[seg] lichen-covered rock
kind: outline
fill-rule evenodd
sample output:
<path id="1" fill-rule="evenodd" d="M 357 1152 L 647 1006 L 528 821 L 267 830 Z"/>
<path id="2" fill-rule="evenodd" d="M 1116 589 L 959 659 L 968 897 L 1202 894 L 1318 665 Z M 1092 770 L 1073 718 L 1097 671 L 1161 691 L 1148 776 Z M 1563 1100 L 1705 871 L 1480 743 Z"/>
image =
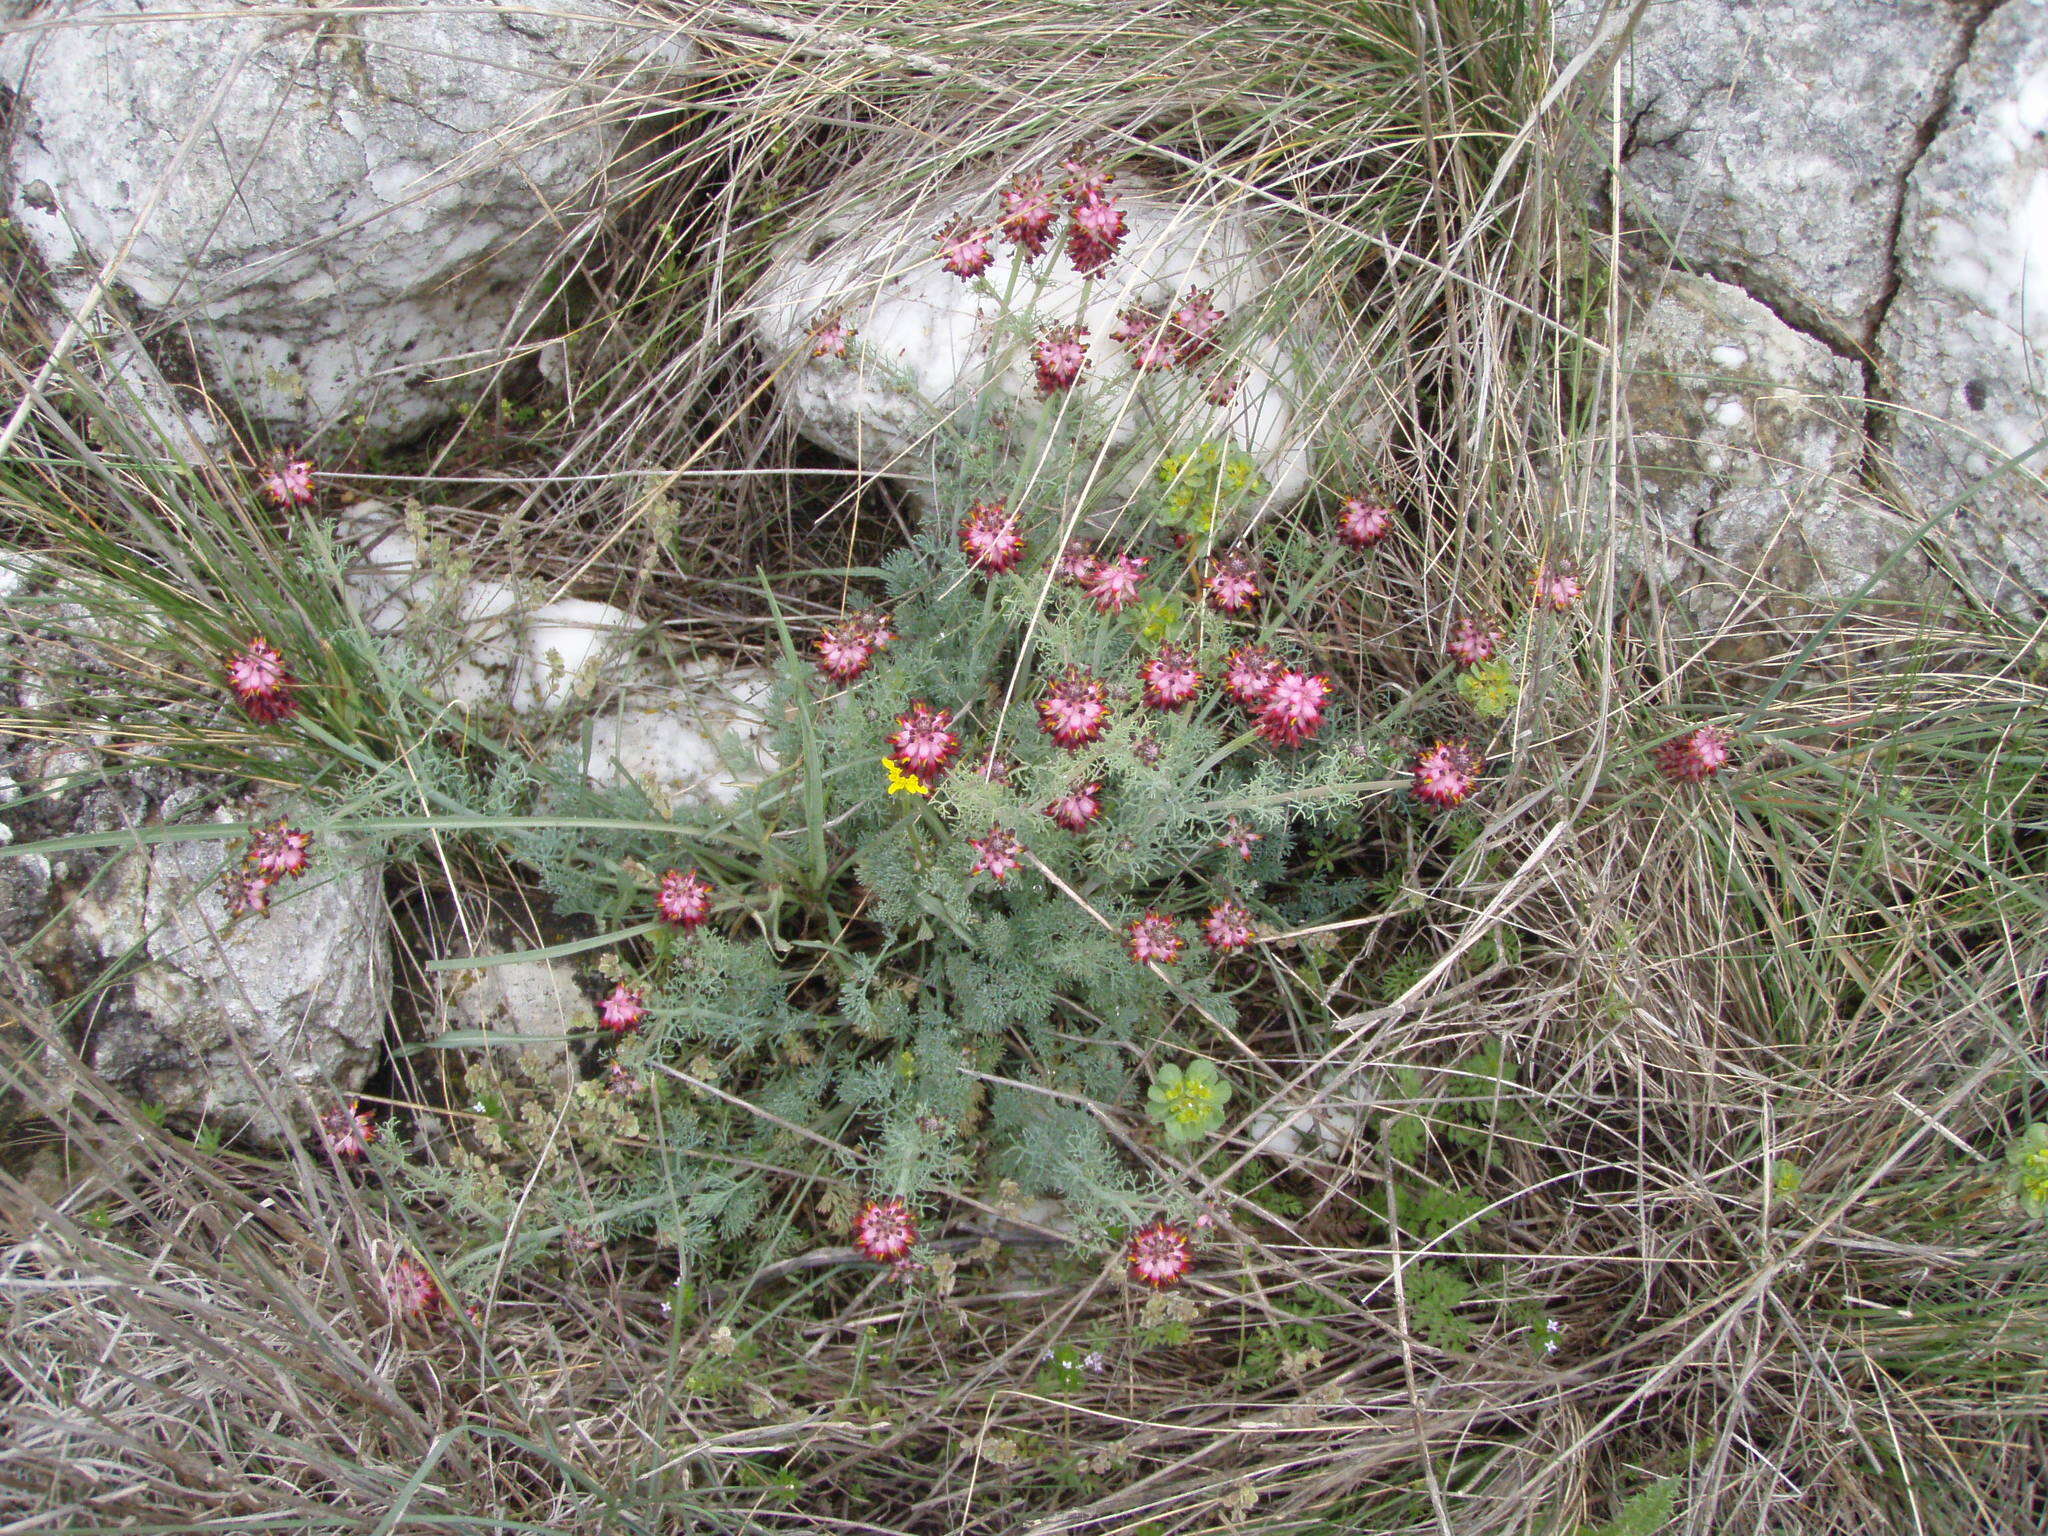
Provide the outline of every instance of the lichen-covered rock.
<path id="1" fill-rule="evenodd" d="M 1283 506 L 1309 482 L 1313 378 L 1306 357 L 1336 367 L 1335 347 L 1294 308 L 1267 304 L 1283 266 L 1271 228 L 1242 212 L 1183 201 L 1131 177 L 1119 176 L 1113 188 L 1129 228 L 1114 262 L 1086 279 L 1056 242 L 1031 263 L 1013 245 L 996 243 L 993 264 L 973 283 L 951 274 L 936 258 L 933 231 L 954 211 L 993 221 L 999 181 L 958 182 L 910 210 L 855 202 L 783 244 L 750 298 L 749 315 L 791 421 L 804 435 L 873 472 L 898 475 L 915 495 L 936 501 L 972 484 L 1007 484 L 1046 468 L 1034 448 L 1049 412 L 1085 413 L 1087 432 L 1109 452 L 1107 483 L 1128 487 L 1149 472 L 1163 451 L 1205 440 L 1227 441 L 1249 456 L 1268 485 L 1264 503 Z M 1225 316 L 1215 354 L 1198 366 L 1139 372 L 1112 333 L 1130 306 L 1170 307 L 1191 291 L 1207 292 Z M 1032 341 L 1044 328 L 1080 325 L 1087 357 L 1078 385 L 1047 400 L 1036 386 Z M 849 334 L 843 355 L 817 355 L 816 330 L 836 317 Z M 1223 404 L 1207 397 L 1216 377 L 1236 382 Z M 1172 441 L 1147 443 L 1164 422 Z"/>
<path id="2" fill-rule="evenodd" d="M 765 713 L 773 678 L 763 669 L 702 660 L 677 669 L 671 680 L 646 667 L 637 673 L 637 685 L 603 707 L 591 725 L 587 773 L 600 787 L 629 779 L 657 806 L 669 811 L 688 804 L 729 803 L 776 766 L 765 742 L 770 727 Z"/>
<path id="3" fill-rule="evenodd" d="M 1699 629 L 1853 595 L 1903 542 L 1909 529 L 1859 490 L 1856 477 L 1865 444 L 1860 370 L 1735 288 L 1708 278 L 1663 273 L 1624 341 L 1624 404 L 1630 436 L 1623 445 L 1617 550 L 1623 562 L 1658 583 L 1680 616 Z M 1888 578 L 1881 595 L 1902 593 L 1923 567 L 1909 557 Z"/>
<path id="4" fill-rule="evenodd" d="M 570 1039 L 597 1029 L 596 1011 L 577 982 L 572 964 L 552 960 L 520 960 L 438 972 L 440 997 L 449 1031 L 491 1035 L 509 1046 L 567 1053 Z M 493 932 L 497 952 L 530 948 L 507 933 Z"/>
<path id="5" fill-rule="evenodd" d="M 448 414 L 480 363 L 498 355 L 550 248 L 593 208 L 592 185 L 618 151 L 622 93 L 636 64 L 687 62 L 690 50 L 667 28 L 595 0 L 513 8 L 481 0 L 355 15 L 283 10 L 239 0 L 198 13 L 172 0 L 61 0 L 40 10 L 36 29 L 0 41 L 0 85 L 16 95 L 9 160 L 11 209 L 64 293 L 73 297 L 135 235 L 115 275 L 156 320 L 184 331 L 241 408 L 283 435 L 343 426 L 361 442 L 394 441 Z"/>
<path id="6" fill-rule="evenodd" d="M 1902 409 L 1894 418 L 1896 469 L 1922 513 L 1930 514 L 1969 492 L 1974 498 L 1944 526 L 1978 588 L 2000 605 L 2037 612 L 2048 589 L 2048 416 L 2048 0 L 2006 0 L 1986 17 L 1956 78 L 1952 107 L 1910 180 L 1898 249 L 1899 284 L 1879 339 L 1887 383 Z M 1989 484 L 1977 485 L 2010 457 L 2031 451 L 2033 458 Z"/>
<path id="7" fill-rule="evenodd" d="M 365 1082 L 376 1062 L 389 1008 L 391 976 L 381 865 L 356 844 L 324 837 L 313 872 L 276 893 L 268 916 L 230 918 L 221 898 L 220 876 L 237 849 L 225 839 L 169 842 L 125 853 L 76 918 L 79 939 L 103 961 L 140 959 L 122 998 L 113 998 L 88 1030 L 84 1055 L 97 1072 L 148 1103 L 272 1144 L 310 1129 L 304 1099 L 309 1094 L 314 1112 Z"/>
<path id="8" fill-rule="evenodd" d="M 1700 0 L 1643 7 L 1620 65 L 1624 139 L 1621 189 L 1629 219 L 1685 261 L 1723 275 L 1797 320 L 1854 341 L 1865 339 L 1890 281 L 1889 240 L 1903 181 L 1965 36 L 1965 11 L 1945 0 Z M 1597 18 L 1631 9 L 1594 0 L 1559 0 L 1559 44 L 1566 53 L 1589 42 Z"/>

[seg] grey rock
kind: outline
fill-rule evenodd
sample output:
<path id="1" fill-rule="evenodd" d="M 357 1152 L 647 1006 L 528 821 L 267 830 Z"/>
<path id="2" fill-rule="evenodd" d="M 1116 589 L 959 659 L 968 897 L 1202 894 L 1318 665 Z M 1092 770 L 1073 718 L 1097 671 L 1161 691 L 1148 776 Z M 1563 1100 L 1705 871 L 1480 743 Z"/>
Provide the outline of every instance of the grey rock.
<path id="1" fill-rule="evenodd" d="M 1900 546 L 1909 530 L 1857 488 L 1863 446 L 1861 369 L 1785 323 L 1738 289 L 1712 279 L 1668 273 L 1631 326 L 1624 344 L 1624 400 L 1630 437 L 1623 447 L 1624 525 L 1617 530 L 1619 558 L 1664 588 L 1681 616 L 1700 629 L 1852 595 Z M 1884 595 L 1903 594 L 1922 567 L 1909 558 L 1887 578 Z"/>
<path id="2" fill-rule="evenodd" d="M 1879 337 L 1886 380 L 1902 409 L 1893 421 L 1895 466 L 1903 486 L 1926 515 L 1976 489 L 1946 527 L 1975 585 L 1994 601 L 2032 614 L 2048 591 L 2048 426 L 2048 0 L 2007 0 L 1987 16 L 1957 77 L 1951 110 L 1911 177 L 1898 248 L 1899 287 Z M 1977 486 L 2009 457 L 2032 451 L 2032 457 L 1987 485 Z"/>
<path id="3" fill-rule="evenodd" d="M 327 837 L 309 874 L 278 889 L 269 916 L 229 918 L 221 897 L 220 876 L 238 849 L 224 839 L 169 842 L 125 854 L 74 908 L 75 933 L 104 961 L 138 958 L 143 962 L 95 1019 L 86 1041 L 87 1060 L 104 1077 L 150 1103 L 271 1145 L 310 1129 L 307 1096 L 314 1111 L 364 1083 L 376 1062 L 389 1007 L 391 974 L 380 866 L 359 846 Z"/>
<path id="4" fill-rule="evenodd" d="M 1966 12 L 1944 0 L 1692 0 L 1647 5 L 1620 64 L 1625 134 L 1622 194 L 1629 217 L 1686 262 L 1732 279 L 1797 322 L 1855 343 L 1867 339 L 1890 281 L 1889 242 L 1906 175 L 1962 46 Z M 1565 0 L 1558 6 L 1558 43 L 1565 54 L 1586 44 L 1605 8 L 1594 0 Z"/>
<path id="5" fill-rule="evenodd" d="M 525 1048 L 549 1047 L 566 1053 L 569 1035 L 591 1032 L 597 1025 L 596 1011 L 577 983 L 572 965 L 546 960 L 530 960 L 488 965 L 442 973 L 440 992 L 450 1029 L 471 1032 L 484 1032 Z M 508 941 L 506 949 L 531 947 Z"/>
<path id="6" fill-rule="evenodd" d="M 638 64 L 686 64 L 692 51 L 671 29 L 596 0 L 557 0 L 542 9 L 477 1 L 359 15 L 283 10 L 236 0 L 199 16 L 176 0 L 68 0 L 0 42 L 0 86 L 18 93 L 9 163 L 12 211 L 72 301 L 137 230 L 116 277 L 167 333 L 183 333 L 240 406 L 280 434 L 306 434 L 345 423 L 371 443 L 402 438 L 452 411 L 468 374 L 516 341 L 525 290 L 556 243 L 571 236 L 596 208 L 595 184 L 615 156 Z"/>

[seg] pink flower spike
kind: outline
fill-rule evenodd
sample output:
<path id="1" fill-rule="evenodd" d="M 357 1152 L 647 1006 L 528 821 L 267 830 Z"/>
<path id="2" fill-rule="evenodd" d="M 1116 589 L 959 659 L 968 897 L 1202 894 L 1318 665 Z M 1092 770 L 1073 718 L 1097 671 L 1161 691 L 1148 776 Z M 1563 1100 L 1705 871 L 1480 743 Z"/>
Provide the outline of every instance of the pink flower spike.
<path id="1" fill-rule="evenodd" d="M 942 229 L 938 237 L 939 260 L 946 270 L 964 281 L 973 279 L 987 270 L 994 258 L 993 237 L 990 231 L 975 227 L 963 218 L 951 221 Z"/>
<path id="2" fill-rule="evenodd" d="M 1701 725 L 1682 735 L 1657 746 L 1653 753 L 1655 764 L 1664 777 L 1675 783 L 1700 783 L 1716 774 L 1732 760 L 1733 735 L 1712 725 Z"/>
<path id="3" fill-rule="evenodd" d="M 851 682 L 865 672 L 870 664 L 875 646 L 869 632 L 851 620 L 839 625 L 826 628 L 816 642 L 819 670 L 834 682 Z"/>
<path id="4" fill-rule="evenodd" d="M 849 628 L 864 636 L 871 647 L 878 651 L 884 648 L 896 638 L 890 617 L 884 610 L 870 608 L 859 613 L 846 621 Z"/>
<path id="5" fill-rule="evenodd" d="M 1095 276 L 1113 259 L 1127 231 L 1125 213 L 1105 194 L 1083 198 L 1074 204 L 1070 221 L 1067 246 L 1068 256 L 1076 271 L 1085 277 Z"/>
<path id="6" fill-rule="evenodd" d="M 1183 1229 L 1168 1222 L 1162 1217 L 1141 1228 L 1133 1235 L 1127 1251 L 1128 1270 L 1132 1280 L 1160 1290 L 1177 1286 L 1191 1269 L 1192 1262 L 1189 1238 Z"/>
<path id="7" fill-rule="evenodd" d="M 952 729 L 953 716 L 950 711 L 934 709 L 922 701 L 916 701 L 905 714 L 897 716 L 897 729 L 888 739 L 895 759 L 903 771 L 929 783 L 945 771 L 959 750 L 960 739 Z"/>
<path id="8" fill-rule="evenodd" d="M 274 826 L 258 828 L 252 832 L 245 863 L 268 881 L 304 875 L 310 863 L 311 833 L 292 827 L 281 818 Z"/>
<path id="9" fill-rule="evenodd" d="M 261 473 L 260 481 L 263 494 L 275 505 L 280 506 L 312 504 L 316 497 L 313 481 L 313 467 L 307 459 L 283 457 L 276 460 Z"/>
<path id="10" fill-rule="evenodd" d="M 1024 848 L 1015 834 L 999 825 L 993 825 L 982 839 L 968 839 L 969 847 L 975 850 L 977 857 L 970 869 L 969 874 L 988 873 L 1000 886 L 1010 873 L 1021 867 Z"/>
<path id="11" fill-rule="evenodd" d="M 853 1229 L 853 1245 L 874 1262 L 895 1264 L 905 1259 L 918 1240 L 918 1225 L 901 1197 L 883 1201 L 867 1200 L 856 1216 Z"/>
<path id="12" fill-rule="evenodd" d="M 1126 555 L 1115 559 L 1100 562 L 1087 583 L 1087 590 L 1098 611 L 1106 614 L 1119 612 L 1135 601 L 1148 558 Z"/>
<path id="13" fill-rule="evenodd" d="M 1128 926 L 1129 953 L 1136 963 L 1171 963 L 1179 958 L 1185 944 L 1172 917 L 1155 911 L 1149 911 Z"/>
<path id="14" fill-rule="evenodd" d="M 1084 541 L 1076 539 L 1067 543 L 1055 567 L 1055 575 L 1060 580 L 1084 585 L 1091 581 L 1097 569 L 1098 561 L 1092 547 Z"/>
<path id="15" fill-rule="evenodd" d="M 1317 735 L 1332 685 L 1328 676 L 1283 670 L 1274 680 L 1259 708 L 1256 724 L 1261 736 L 1276 745 L 1295 747 Z"/>
<path id="16" fill-rule="evenodd" d="M 1583 584 L 1572 569 L 1565 565 L 1550 566 L 1538 564 L 1532 578 L 1532 588 L 1537 605 L 1561 613 L 1567 611 L 1584 595 Z"/>
<path id="17" fill-rule="evenodd" d="M 323 1143 L 330 1155 L 340 1161 L 359 1161 L 367 1156 L 369 1146 L 376 1140 L 377 1134 L 374 1119 L 359 1109 L 354 1100 L 344 1106 L 338 1105 L 321 1113 L 318 1119 L 318 1129 Z"/>
<path id="18" fill-rule="evenodd" d="M 1084 328 L 1077 324 L 1046 327 L 1038 334 L 1033 346 L 1036 389 L 1042 399 L 1073 387 L 1085 367 L 1087 347 Z"/>
<path id="19" fill-rule="evenodd" d="M 1203 925 L 1203 938 L 1210 947 L 1220 952 L 1229 952 L 1249 946 L 1256 938 L 1250 910 L 1235 900 L 1228 900 L 1212 908 Z"/>
<path id="20" fill-rule="evenodd" d="M 1045 814 L 1066 830 L 1079 834 L 1101 814 L 1100 783 L 1095 781 L 1076 785 L 1068 794 L 1056 800 L 1045 808 Z"/>
<path id="21" fill-rule="evenodd" d="M 1496 654 L 1501 637 L 1497 630 L 1482 627 L 1471 618 L 1461 618 L 1457 623 L 1452 637 L 1446 646 L 1447 652 L 1461 669 L 1468 669 L 1489 660 Z"/>
<path id="22" fill-rule="evenodd" d="M 1109 717 L 1105 686 L 1100 680 L 1073 664 L 1069 664 L 1062 676 L 1051 684 L 1037 706 L 1043 731 L 1063 748 L 1073 750 L 1100 738 Z"/>
<path id="23" fill-rule="evenodd" d="M 443 1304 L 442 1292 L 428 1267 L 412 1255 L 400 1255 L 383 1279 L 386 1301 L 394 1315 L 402 1319 L 422 1319 L 437 1311 Z"/>
<path id="24" fill-rule="evenodd" d="M 657 912 L 663 922 L 686 930 L 703 926 L 711 915 L 713 888 L 693 869 L 686 873 L 671 867 L 663 873 L 656 898 Z"/>
<path id="25" fill-rule="evenodd" d="M 646 1016 L 643 994 L 639 991 L 620 983 L 599 1005 L 599 1019 L 602 1026 L 621 1036 L 636 1031 Z"/>
<path id="26" fill-rule="evenodd" d="M 1058 216 L 1053 200 L 1046 188 L 1042 175 L 1035 173 L 1029 176 L 1019 174 L 1000 195 L 1004 212 L 998 226 L 1003 237 L 1023 250 L 1028 261 L 1042 254 Z"/>
<path id="27" fill-rule="evenodd" d="M 1340 542 L 1354 548 L 1368 548 L 1380 542 L 1392 531 L 1394 516 L 1392 508 L 1352 496 L 1342 503 L 1337 532 Z"/>
<path id="28" fill-rule="evenodd" d="M 1204 397 L 1211 406 L 1220 407 L 1229 405 L 1234 398 L 1245 377 L 1243 373 L 1233 373 L 1226 369 L 1220 369 L 1208 377 Z"/>
<path id="29" fill-rule="evenodd" d="M 1413 794 L 1424 802 L 1441 807 L 1453 807 L 1463 802 L 1475 787 L 1477 774 L 1484 765 L 1463 739 L 1436 741 L 1430 749 L 1419 754 L 1413 767 Z"/>
<path id="30" fill-rule="evenodd" d="M 812 357 L 846 357 L 849 343 L 857 332 L 846 324 L 838 312 L 827 315 L 822 315 L 813 321 L 809 332 Z"/>
<path id="31" fill-rule="evenodd" d="M 1179 709 L 1192 701 L 1200 690 L 1202 678 L 1189 653 L 1183 649 L 1168 645 L 1142 667 L 1144 701 L 1148 707 L 1161 710 Z"/>
<path id="32" fill-rule="evenodd" d="M 1247 862 L 1253 857 L 1253 844 L 1264 839 L 1262 834 L 1252 831 L 1234 815 L 1228 818 L 1224 835 L 1218 840 L 1218 847 L 1235 852 Z"/>
<path id="33" fill-rule="evenodd" d="M 1088 143 L 1075 144 L 1059 165 L 1064 174 L 1060 192 L 1072 203 L 1105 196 L 1107 187 L 1115 179 Z"/>
<path id="34" fill-rule="evenodd" d="M 1204 595 L 1210 606 L 1220 613 L 1234 614 L 1250 611 L 1261 593 L 1259 565 L 1255 557 L 1244 551 L 1230 551 L 1216 560 L 1204 583 Z"/>
<path id="35" fill-rule="evenodd" d="M 995 574 L 1005 573 L 1013 569 L 1023 557 L 1026 547 L 1020 515 L 1007 510 L 1003 502 L 985 503 L 976 501 L 971 507 L 959 530 L 960 543 L 971 564 L 984 571 Z"/>
<path id="36" fill-rule="evenodd" d="M 1255 644 L 1235 648 L 1228 657 L 1222 679 L 1224 688 L 1241 707 L 1255 711 L 1263 705 L 1275 682 L 1285 669 L 1268 648 Z"/>
<path id="37" fill-rule="evenodd" d="M 979 771 L 983 780 L 1007 789 L 1011 784 L 1015 765 L 1006 757 L 991 749 L 985 757 Z"/>
<path id="38" fill-rule="evenodd" d="M 619 1097 L 632 1097 L 641 1092 L 643 1085 L 639 1077 L 621 1061 L 614 1059 L 609 1063 L 606 1086 L 607 1092 Z"/>
<path id="39" fill-rule="evenodd" d="M 224 907 L 231 917 L 250 916 L 267 916 L 270 908 L 270 893 L 275 881 L 269 876 L 256 873 L 231 873 L 223 878 L 221 894 Z"/>
<path id="40" fill-rule="evenodd" d="M 231 688 L 247 713 L 260 723 L 270 723 L 290 717 L 298 708 L 293 692 L 295 681 L 281 654 L 260 635 L 253 638 L 245 649 L 227 660 L 226 671 Z"/>
<path id="41" fill-rule="evenodd" d="M 1123 343 L 1129 352 L 1133 367 L 1141 372 L 1160 370 L 1174 366 L 1181 360 L 1166 317 L 1145 306 L 1132 306 L 1119 312 L 1119 325 L 1109 333 L 1112 340 Z"/>
<path id="42" fill-rule="evenodd" d="M 1213 291 L 1191 289 L 1169 317 L 1169 324 L 1178 359 L 1186 365 L 1201 361 L 1215 350 L 1214 334 L 1225 318 L 1224 312 L 1213 307 Z"/>

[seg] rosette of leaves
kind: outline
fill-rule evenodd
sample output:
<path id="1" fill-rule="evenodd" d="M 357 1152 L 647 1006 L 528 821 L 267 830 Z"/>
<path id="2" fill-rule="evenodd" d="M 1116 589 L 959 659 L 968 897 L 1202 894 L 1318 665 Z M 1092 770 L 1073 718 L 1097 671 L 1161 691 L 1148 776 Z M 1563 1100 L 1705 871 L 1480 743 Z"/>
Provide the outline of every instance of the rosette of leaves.
<path id="1" fill-rule="evenodd" d="M 1253 459 L 1240 448 L 1216 441 L 1204 441 L 1185 451 L 1164 456 L 1155 472 L 1160 488 L 1156 519 L 1168 528 L 1192 535 L 1205 535 L 1218 526 L 1228 526 L 1235 511 L 1265 494 L 1268 488 Z"/>
<path id="2" fill-rule="evenodd" d="M 2015 1197 L 2028 1216 L 2037 1219 L 2048 1213 L 2048 1125 L 2031 1122 L 2007 1150 L 2008 1175 Z"/>
<path id="3" fill-rule="evenodd" d="M 1221 1128 L 1232 1089 L 1212 1062 L 1196 1057 L 1185 1068 L 1172 1064 L 1161 1066 L 1148 1091 L 1148 1115 L 1161 1126 L 1168 1144 L 1181 1144 L 1201 1140 Z"/>
<path id="4" fill-rule="evenodd" d="M 1461 673 L 1454 684 L 1458 692 L 1481 718 L 1493 719 L 1502 717 L 1512 710 L 1519 696 L 1519 687 L 1513 672 L 1506 661 L 1495 658 L 1477 664 Z"/>

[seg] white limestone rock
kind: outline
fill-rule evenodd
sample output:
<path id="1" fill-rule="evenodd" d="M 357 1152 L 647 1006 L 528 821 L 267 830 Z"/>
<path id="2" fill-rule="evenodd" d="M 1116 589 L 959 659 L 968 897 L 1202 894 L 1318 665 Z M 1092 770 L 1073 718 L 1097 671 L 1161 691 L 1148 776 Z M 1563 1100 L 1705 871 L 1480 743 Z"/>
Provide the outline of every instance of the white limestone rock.
<path id="1" fill-rule="evenodd" d="M 615 663 L 624 655 L 629 637 L 642 626 L 632 615 L 612 605 L 582 599 L 564 599 L 523 612 L 517 669 L 512 682 L 511 707 L 522 712 L 558 708 L 590 697 L 609 677 Z"/>
<path id="2" fill-rule="evenodd" d="M 1952 109 L 1910 179 L 1898 250 L 1899 287 L 1879 338 L 1889 384 L 1902 409 L 1894 416 L 1896 470 L 1924 514 L 1974 490 L 1974 498 L 1944 525 L 1962 551 L 1972 583 L 1999 605 L 2037 614 L 2048 595 L 2048 379 L 2048 0 L 2007 0 L 1986 17 L 1955 83 Z M 1978 484 L 2014 454 L 2032 456 L 1987 485 Z"/>
<path id="3" fill-rule="evenodd" d="M 681 68 L 694 54 L 672 25 L 600 0 L 556 0 L 536 8 L 479 0 L 333 16 L 235 0 L 197 12 L 176 0 L 55 0 L 0 45 L 0 86 L 17 94 L 9 167 L 13 213 L 62 290 L 78 295 L 135 234 L 115 274 L 154 326 L 187 336 L 237 405 L 280 435 L 299 437 L 343 426 L 361 443 L 395 442 L 450 414 L 476 374 L 516 338 L 526 289 L 554 247 L 595 216 L 595 183 L 613 159 L 641 67 Z"/>
<path id="4" fill-rule="evenodd" d="M 777 766 L 765 743 L 770 727 L 765 713 L 774 678 L 764 669 L 701 660 L 678 669 L 672 681 L 659 686 L 645 673 L 640 684 L 603 708 L 592 724 L 587 771 L 592 783 L 603 787 L 628 779 L 640 787 L 654 805 L 666 809 L 707 802 L 727 805 Z"/>
<path id="5" fill-rule="evenodd" d="M 1271 229 L 1241 212 L 1176 200 L 1136 179 L 1120 175 L 1113 188 L 1129 228 L 1118 257 L 1094 280 L 1083 280 L 1056 243 L 1033 263 L 1003 242 L 989 271 L 971 284 L 947 272 L 934 256 L 933 232 L 956 210 L 992 220 L 1002 178 L 954 184 L 908 208 L 851 205 L 781 246 L 749 301 L 752 329 L 776 374 L 783 408 L 801 433 L 871 471 L 901 476 L 915 496 L 946 498 L 964 478 L 987 484 L 1037 471 L 1038 428 L 1065 399 L 1039 400 L 1030 355 L 1034 329 L 1077 322 L 1086 328 L 1088 366 L 1072 396 L 1112 455 L 1133 448 L 1135 461 L 1112 464 L 1109 481 L 1127 487 L 1149 473 L 1160 452 L 1204 439 L 1227 438 L 1251 456 L 1269 485 L 1267 506 L 1286 505 L 1306 488 L 1310 471 L 1310 356 L 1334 364 L 1334 345 L 1292 309 L 1281 315 L 1259 313 L 1281 268 Z M 1218 354 L 1193 367 L 1137 374 L 1122 343 L 1110 339 L 1121 309 L 1137 303 L 1164 306 L 1191 288 L 1208 290 L 1227 317 Z M 1000 410 L 1006 445 L 993 460 L 975 458 L 967 440 L 976 408 Z M 812 330 L 820 318 L 837 314 L 854 332 L 846 356 L 812 357 Z M 1226 404 L 1208 403 L 1205 380 L 1219 371 L 1244 378 Z"/>
<path id="6" fill-rule="evenodd" d="M 426 665 L 425 690 L 463 710 L 509 701 L 515 674 L 525 650 L 524 614 L 533 605 L 515 582 L 471 576 L 464 561 L 422 550 L 419 537 L 382 503 L 366 502 L 350 507 L 337 522 L 341 537 L 362 549 L 343 571 L 343 585 L 363 623 L 373 634 L 408 643 Z"/>
<path id="7" fill-rule="evenodd" d="M 584 767 L 591 783 L 603 788 L 629 779 L 664 810 L 690 804 L 729 803 L 775 768 L 765 713 L 774 678 L 766 669 L 703 659 L 677 666 L 633 652 L 643 622 L 613 605 L 574 598 L 534 605 L 519 582 L 476 577 L 445 551 L 439 558 L 422 551 L 418 520 L 406 528 L 380 503 L 361 503 L 341 516 L 341 533 L 363 551 L 344 571 L 344 582 L 367 628 L 423 658 L 428 692 L 460 707 L 507 706 L 523 714 L 570 714 L 592 704 Z"/>

